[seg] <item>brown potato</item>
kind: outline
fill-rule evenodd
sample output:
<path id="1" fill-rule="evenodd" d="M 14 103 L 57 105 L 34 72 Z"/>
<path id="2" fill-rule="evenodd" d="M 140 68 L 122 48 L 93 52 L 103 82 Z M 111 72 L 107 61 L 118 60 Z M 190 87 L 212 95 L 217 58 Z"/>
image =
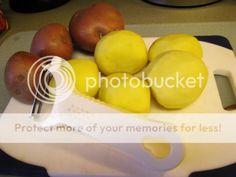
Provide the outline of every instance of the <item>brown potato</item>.
<path id="1" fill-rule="evenodd" d="M 35 56 L 27 52 L 21 51 L 20 51 L 11 56 L 6 65 L 4 78 L 5 80 L 5 84 L 10 94 L 16 99 L 22 102 L 27 104 L 31 104 L 34 98 L 29 89 L 27 82 L 27 77 L 29 69 L 30 69 L 34 62 L 38 61 L 38 57 Z M 33 75 L 31 75 L 30 82 L 31 87 L 34 92 L 35 92 L 35 88 L 31 86 L 33 86 Z M 36 83 L 38 83 L 39 77 L 38 78 L 38 74 L 36 78 Z M 35 72 L 34 70 L 31 71 Z"/>
<path id="2" fill-rule="evenodd" d="M 124 20 L 121 14 L 118 10 L 117 8 L 110 4 L 102 2 L 100 2 L 92 5 L 85 9 L 77 11 L 73 16 L 71 19 L 69 26 L 70 33 L 72 38 L 77 45 L 81 48 L 88 51 L 93 52 L 94 52 L 97 43 L 101 37 L 110 32 L 116 30 L 120 30 L 124 29 Z"/>
<path id="3" fill-rule="evenodd" d="M 31 47 L 31 53 L 37 56 L 42 57 L 50 55 L 55 55 L 67 60 L 71 59 L 73 51 L 73 47 L 69 32 L 68 31 L 63 25 L 54 23 L 55 24 L 49 24 L 41 28 L 35 35 L 32 42 Z"/>

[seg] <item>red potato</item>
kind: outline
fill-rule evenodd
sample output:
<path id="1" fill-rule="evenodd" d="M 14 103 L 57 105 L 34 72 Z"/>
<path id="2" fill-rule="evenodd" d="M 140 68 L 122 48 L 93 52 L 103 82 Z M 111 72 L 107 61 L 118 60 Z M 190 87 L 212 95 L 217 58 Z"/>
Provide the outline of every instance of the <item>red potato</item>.
<path id="1" fill-rule="evenodd" d="M 67 29 L 63 25 L 54 23 L 56 24 L 49 24 L 41 28 L 35 35 L 32 42 L 31 47 L 31 53 L 37 56 L 42 57 L 50 55 L 55 55 L 67 60 L 71 59 L 73 51 L 73 46 L 71 38 L 69 33 Z"/>
<path id="2" fill-rule="evenodd" d="M 69 26 L 70 33 L 72 38 L 77 45 L 81 48 L 88 51 L 93 52 L 94 52 L 97 43 L 102 36 L 112 31 L 116 30 L 120 30 L 124 29 L 124 20 L 120 12 L 113 5 L 106 3 L 97 3 L 92 5 L 85 9 L 77 11 L 73 16 L 71 19 Z"/>
<path id="3" fill-rule="evenodd" d="M 4 78 L 5 80 L 5 84 L 8 90 L 11 95 L 12 96 L 19 101 L 27 104 L 31 104 L 33 101 L 34 97 L 31 93 L 28 86 L 27 82 L 27 78 L 28 72 L 31 67 L 38 59 L 39 58 L 27 52 L 20 51 L 11 56 L 6 65 Z M 33 86 L 33 75 L 32 73 L 31 75 L 30 82 L 29 82 L 31 86 L 33 92 L 35 92 L 35 88 Z M 39 79 L 38 75 L 36 75 L 36 83 L 38 83 Z M 32 70 L 33 74 L 35 71 L 36 70 Z"/>

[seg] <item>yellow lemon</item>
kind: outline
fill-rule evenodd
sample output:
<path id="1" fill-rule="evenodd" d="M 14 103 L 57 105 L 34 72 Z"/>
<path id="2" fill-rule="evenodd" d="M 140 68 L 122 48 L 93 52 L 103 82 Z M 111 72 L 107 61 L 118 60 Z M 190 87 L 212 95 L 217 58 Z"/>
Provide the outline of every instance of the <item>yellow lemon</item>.
<path id="1" fill-rule="evenodd" d="M 146 65 L 147 61 L 147 51 L 145 43 L 141 36 L 134 32 L 126 30 L 121 30 L 119 31 L 114 31 L 109 33 L 103 37 L 101 39 L 97 44 L 95 51 L 95 58 L 99 68 L 104 75 L 108 75 L 113 73 L 124 72 L 131 74 L 133 74 L 139 71 Z"/>
<path id="2" fill-rule="evenodd" d="M 146 76 L 150 79 L 149 82 L 153 81 L 151 88 L 153 96 L 157 102 L 166 108 L 172 109 L 176 109 L 183 108 L 188 105 L 194 102 L 200 95 L 204 89 L 206 85 L 208 78 L 208 71 L 206 66 L 203 61 L 196 56 L 188 52 L 182 51 L 169 51 L 161 55 L 153 61 L 150 64 L 146 70 Z"/>
<path id="3" fill-rule="evenodd" d="M 116 106 L 122 109 L 126 110 L 130 112 L 141 113 L 146 113 L 150 111 L 150 89 L 146 87 L 145 88 L 145 83 L 140 80 L 140 79 L 129 74 L 123 73 L 117 73 L 109 75 L 106 79 L 107 80 L 102 80 L 101 87 L 99 91 L 98 97 L 100 100 L 112 105 Z"/>
<path id="4" fill-rule="evenodd" d="M 169 34 L 171 35 L 166 35 L 161 37 L 154 41 L 150 48 L 148 52 L 148 57 L 150 61 L 154 60 L 157 56 L 165 52 L 172 50 L 180 50 L 189 52 L 195 55 L 199 58 L 201 59 L 203 54 L 201 46 L 198 40 L 193 36 L 186 34 Z"/>

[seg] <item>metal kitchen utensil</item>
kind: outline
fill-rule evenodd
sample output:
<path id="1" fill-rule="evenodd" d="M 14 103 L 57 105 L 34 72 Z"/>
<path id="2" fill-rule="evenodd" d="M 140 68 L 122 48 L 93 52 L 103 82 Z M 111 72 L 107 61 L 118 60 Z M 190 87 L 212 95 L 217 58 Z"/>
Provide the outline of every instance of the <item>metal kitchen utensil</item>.
<path id="1" fill-rule="evenodd" d="M 38 113 L 39 114 L 41 112 L 42 104 L 43 104 L 41 100 L 38 99 L 39 96 L 40 98 L 39 91 L 40 93 L 40 88 L 38 84 L 38 87 L 36 89 L 36 97 L 34 98 L 31 112 L 31 117 L 36 117 Z M 46 73 L 48 73 L 47 69 L 46 71 L 45 69 L 42 74 L 42 78 L 45 77 Z M 47 97 L 48 95 L 48 89 L 45 87 L 46 92 L 45 92 L 43 96 Z M 48 77 L 46 79 L 47 81 L 45 82 L 49 83 L 51 78 L 51 77 L 49 74 Z"/>
<path id="2" fill-rule="evenodd" d="M 38 84 L 35 89 L 36 90 L 34 95 L 33 105 L 32 103 L 31 117 L 35 117 L 41 112 L 42 104 L 43 104 L 42 101 L 44 98 L 48 98 L 49 92 L 47 85 L 49 85 L 50 79 L 51 81 L 52 76 L 49 70 L 48 69 L 52 63 L 53 60 L 57 60 L 59 58 L 56 56 L 46 56 L 39 59 L 37 60 L 44 61 L 45 61 L 45 65 L 43 61 L 42 64 L 40 66 L 42 69 L 41 75 L 39 75 L 39 80 L 41 83 L 38 83 Z M 42 85 L 43 80 L 45 80 L 45 83 L 43 84 Z M 34 71 L 37 72 L 38 70 Z M 29 74 L 31 74 L 30 72 Z M 44 95 L 41 95 L 42 94 Z"/>

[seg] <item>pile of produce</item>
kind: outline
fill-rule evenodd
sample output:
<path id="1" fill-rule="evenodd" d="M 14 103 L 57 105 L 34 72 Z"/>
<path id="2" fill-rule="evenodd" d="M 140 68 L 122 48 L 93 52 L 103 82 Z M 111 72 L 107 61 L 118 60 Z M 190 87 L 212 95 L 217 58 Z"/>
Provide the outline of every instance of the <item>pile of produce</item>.
<path id="1" fill-rule="evenodd" d="M 32 78 L 27 82 L 28 71 L 35 61 L 44 56 L 58 56 L 68 61 L 74 70 L 75 78 L 74 94 L 81 93 L 98 99 L 101 101 L 125 111 L 139 113 L 145 113 L 150 112 L 151 103 L 151 99 L 153 99 L 166 109 L 181 109 L 193 103 L 200 95 L 206 86 L 208 78 L 208 71 L 202 59 L 203 55 L 202 49 L 198 40 L 193 36 L 186 34 L 170 34 L 156 39 L 148 50 L 143 38 L 135 32 L 124 29 L 124 20 L 118 9 L 112 5 L 107 3 L 97 3 L 76 12 L 70 20 L 68 28 L 61 24 L 47 24 L 37 31 L 32 41 L 30 52 L 24 51 L 20 51 L 12 55 L 7 63 L 5 71 L 5 84 L 11 95 L 18 100 L 24 103 L 31 104 L 34 98 L 29 89 L 28 83 L 33 84 Z M 89 52 L 94 56 L 94 60 L 72 58 L 74 51 L 78 49 Z M 88 77 L 94 79 L 92 84 L 87 82 Z M 38 76 L 34 82 L 39 83 L 40 80 Z M 99 78 L 100 73 L 106 80 Z"/>

